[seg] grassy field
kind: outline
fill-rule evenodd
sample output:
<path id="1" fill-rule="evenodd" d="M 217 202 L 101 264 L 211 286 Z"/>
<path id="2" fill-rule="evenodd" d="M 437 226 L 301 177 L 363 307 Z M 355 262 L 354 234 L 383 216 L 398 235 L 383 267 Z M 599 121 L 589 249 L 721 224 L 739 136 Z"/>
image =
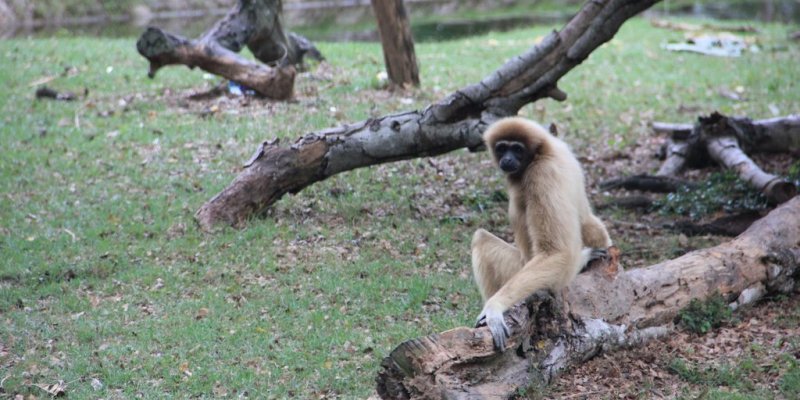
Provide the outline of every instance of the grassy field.
<path id="1" fill-rule="evenodd" d="M 348 172 L 281 200 L 269 213 L 241 230 L 228 229 L 210 236 L 198 232 L 191 216 L 200 205 L 228 184 L 259 142 L 276 136 L 288 142 L 306 132 L 393 112 L 422 107 L 491 72 L 506 59 L 530 47 L 553 27 L 540 28 L 416 46 L 424 84 L 416 92 L 391 94 L 380 89 L 376 76 L 383 68 L 379 44 L 318 43 L 329 62 L 299 77 L 297 100 L 285 103 L 232 99 L 192 102 L 186 96 L 217 84 L 217 79 L 180 67 L 164 69 L 153 81 L 146 78 L 146 61 L 135 52 L 134 40 L 71 38 L 0 41 L 0 236 L 0 398 L 18 394 L 45 397 L 47 386 L 62 381 L 69 398 L 177 398 L 200 397 L 304 398 L 365 398 L 371 394 L 381 359 L 403 340 L 471 323 L 480 310 L 480 297 L 471 280 L 468 250 L 471 233 L 479 226 L 508 236 L 502 178 L 489 166 L 487 155 L 458 152 L 440 158 L 415 160 Z M 800 106 L 800 47 L 786 39 L 789 27 L 763 24 L 753 38 L 762 50 L 734 60 L 665 52 L 660 45 L 683 37 L 683 33 L 653 28 L 644 20 L 635 20 L 562 81 L 568 102 L 541 101 L 522 110 L 522 115 L 558 124 L 564 138 L 577 149 L 593 177 L 603 173 L 592 161 L 627 151 L 653 138 L 646 125 L 653 121 L 687 122 L 712 110 L 758 118 L 796 113 Z M 32 94 L 40 83 L 82 94 L 76 102 L 37 101 Z M 643 263 L 671 257 L 684 250 L 674 234 L 653 240 L 658 246 Z M 633 249 L 636 232 L 615 231 L 621 249 Z M 608 220 L 636 219 L 617 210 L 603 213 Z M 630 164 L 620 172 L 640 172 L 646 164 Z M 723 90 L 738 93 L 745 102 L 718 95 Z"/>

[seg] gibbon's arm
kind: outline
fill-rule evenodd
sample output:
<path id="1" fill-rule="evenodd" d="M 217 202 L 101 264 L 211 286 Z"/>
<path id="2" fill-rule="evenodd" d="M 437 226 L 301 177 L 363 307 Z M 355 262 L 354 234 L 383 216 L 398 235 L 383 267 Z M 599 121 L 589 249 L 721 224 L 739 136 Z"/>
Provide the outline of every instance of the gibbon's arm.
<path id="1" fill-rule="evenodd" d="M 556 289 L 571 276 L 570 270 L 579 262 L 580 254 L 572 255 L 568 251 L 551 255 L 540 254 L 535 256 L 494 295 L 487 301 L 477 321 L 478 325 L 485 322 L 491 331 L 495 348 L 501 351 L 505 351 L 505 341 L 510 335 L 510 331 L 504 320 L 503 314 L 510 306 L 519 302 L 540 289 Z"/>
<path id="2" fill-rule="evenodd" d="M 510 336 L 510 332 L 503 319 L 503 313 L 513 305 L 523 300 L 540 289 L 557 289 L 565 285 L 571 280 L 586 261 L 588 253 L 582 251 L 581 234 L 578 212 L 573 207 L 569 207 L 573 202 L 566 201 L 558 192 L 559 187 L 554 187 L 550 195 L 538 199 L 538 210 L 536 204 L 529 205 L 526 215 L 529 232 L 535 242 L 534 257 L 530 260 L 492 296 L 487 300 L 481 313 L 478 318 L 478 324 L 485 321 L 492 333 L 494 343 L 496 348 L 503 351 L 505 346 L 505 339 Z"/>

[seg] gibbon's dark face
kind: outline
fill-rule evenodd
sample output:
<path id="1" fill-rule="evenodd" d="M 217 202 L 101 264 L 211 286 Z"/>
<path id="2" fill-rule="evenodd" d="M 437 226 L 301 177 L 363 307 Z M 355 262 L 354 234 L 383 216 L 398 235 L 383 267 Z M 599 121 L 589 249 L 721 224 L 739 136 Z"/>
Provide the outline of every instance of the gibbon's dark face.
<path id="1" fill-rule="evenodd" d="M 524 145 L 523 143 L 515 141 L 498 141 L 495 145 L 494 151 L 498 161 L 498 165 L 503 172 L 510 175 L 515 175 L 524 170 L 530 162 L 532 158 L 530 153 Z"/>

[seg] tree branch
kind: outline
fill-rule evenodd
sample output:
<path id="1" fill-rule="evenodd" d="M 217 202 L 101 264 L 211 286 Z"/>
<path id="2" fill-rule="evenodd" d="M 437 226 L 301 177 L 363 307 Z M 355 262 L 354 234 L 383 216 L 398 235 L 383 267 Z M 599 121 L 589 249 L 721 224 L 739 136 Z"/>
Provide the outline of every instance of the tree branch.
<path id="1" fill-rule="evenodd" d="M 285 33 L 281 22 L 282 6 L 281 0 L 239 0 L 234 8 L 198 39 L 188 39 L 150 26 L 137 40 L 137 51 L 150 62 L 148 77 L 153 78 L 158 70 L 164 66 L 179 64 L 192 68 L 199 67 L 206 71 L 240 83 L 266 97 L 281 100 L 291 98 L 296 73 L 294 65 L 302 65 L 305 54 L 321 61 L 322 55 L 308 40 L 294 33 Z M 260 63 L 254 62 L 237 54 L 246 45 Z M 265 64 L 278 65 L 272 67 Z"/>
<path id="2" fill-rule="evenodd" d="M 410 158 L 437 155 L 461 148 L 478 148 L 481 144 L 481 135 L 486 126 L 500 117 L 515 115 L 523 105 L 545 97 L 563 100 L 567 96 L 557 88 L 557 81 L 582 61 L 601 44 L 611 39 L 624 21 L 649 7 L 659 0 L 594 0 L 588 2 L 560 32 L 553 32 L 538 45 L 521 55 L 512 59 L 478 83 L 461 89 L 423 110 L 391 115 L 309 134 L 299 139 L 289 148 L 262 144 L 253 160 L 229 186 L 202 206 L 194 216 L 203 230 L 211 230 L 217 224 L 241 226 L 254 214 L 263 211 L 287 193 L 294 193 L 311 184 L 347 170 Z M 301 166 L 305 173 L 297 174 L 291 172 L 295 166 Z"/>

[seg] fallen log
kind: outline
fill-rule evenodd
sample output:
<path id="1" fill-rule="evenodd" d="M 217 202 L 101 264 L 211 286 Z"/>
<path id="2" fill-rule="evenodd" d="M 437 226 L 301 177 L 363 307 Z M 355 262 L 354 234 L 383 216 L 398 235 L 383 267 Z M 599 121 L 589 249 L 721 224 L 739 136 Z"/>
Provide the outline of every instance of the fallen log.
<path id="1" fill-rule="evenodd" d="M 750 143 L 759 144 L 763 147 L 774 148 L 775 142 L 772 136 L 766 137 L 768 145 L 764 146 L 755 132 L 747 132 L 753 126 L 748 119 L 734 119 L 715 113 L 709 117 L 700 119 L 699 128 L 705 138 L 706 148 L 711 159 L 728 169 L 735 171 L 741 179 L 762 192 L 771 204 L 783 203 L 796 195 L 797 189 L 793 183 L 781 177 L 765 172 L 747 156 L 740 146 L 740 142 L 746 145 Z M 781 144 L 790 148 L 793 140 L 800 140 L 800 128 L 795 138 L 784 134 Z M 781 129 L 776 132 L 785 133 Z M 796 118 L 799 123 L 800 118 Z"/>
<path id="2" fill-rule="evenodd" d="M 690 183 L 667 176 L 636 175 L 630 177 L 606 180 L 599 185 L 602 190 L 611 190 L 620 188 L 628 190 L 637 190 L 660 193 L 667 193 L 674 192 L 685 186 L 692 186 Z"/>
<path id="3" fill-rule="evenodd" d="M 288 147 L 279 146 L 273 141 L 262 143 L 251 160 L 229 186 L 200 207 L 194 216 L 202 230 L 212 230 L 215 225 L 224 224 L 241 227 L 248 218 L 265 210 L 286 193 L 295 193 L 309 185 L 344 171 L 367 166 L 417 157 L 438 155 L 461 148 L 478 149 L 481 145 L 481 135 L 486 126 L 500 117 L 515 115 L 524 105 L 545 97 L 564 100 L 567 95 L 557 88 L 558 80 L 589 56 L 591 52 L 613 37 L 623 22 L 654 4 L 659 0 L 594 0 L 586 3 L 561 31 L 554 31 L 526 53 L 513 58 L 480 82 L 461 89 L 422 110 L 390 115 L 305 135 Z"/>
<path id="4" fill-rule="evenodd" d="M 296 65 L 301 65 L 305 55 L 318 59 L 323 57 L 311 42 L 299 35 L 285 32 L 281 23 L 282 5 L 281 0 L 239 0 L 234 8 L 198 39 L 189 39 L 167 32 L 155 27 L 149 27 L 137 41 L 137 51 L 150 62 L 148 76 L 152 79 L 160 68 L 170 65 L 185 65 L 191 68 L 198 67 L 206 71 L 229 79 L 254 90 L 262 96 L 282 100 L 292 97 Z M 261 63 L 249 60 L 237 54 L 245 45 Z"/>
<path id="5" fill-rule="evenodd" d="M 771 293 L 791 293 L 797 289 L 798 265 L 800 257 L 800 198 L 795 198 L 775 209 L 734 240 L 711 248 L 690 252 L 678 258 L 643 268 L 623 272 L 615 256 L 605 264 L 578 275 L 575 281 L 557 297 L 539 292 L 506 313 L 506 322 L 513 332 L 504 353 L 495 352 L 489 328 L 459 328 L 402 343 L 384 359 L 377 377 L 377 393 L 384 399 L 418 399 L 437 398 L 460 399 L 507 399 L 522 389 L 540 387 L 550 382 L 560 371 L 583 362 L 602 352 L 637 345 L 647 340 L 669 334 L 678 313 L 694 299 L 705 299 L 716 293 L 726 297 L 735 308 Z"/>
<path id="6" fill-rule="evenodd" d="M 288 99 L 292 97 L 296 72 L 293 66 L 274 68 L 248 60 L 214 42 L 195 41 L 171 34 L 156 28 L 151 27 L 144 32 L 137 43 L 137 50 L 150 61 L 149 77 L 153 78 L 157 70 L 166 65 L 179 64 L 185 65 L 191 68 L 198 67 L 206 71 L 239 83 L 254 90 L 262 96 L 278 100 Z"/>
<path id="7" fill-rule="evenodd" d="M 671 135 L 664 149 L 665 159 L 655 176 L 639 175 L 609 180 L 601 183 L 601 187 L 609 189 L 621 188 L 660 192 L 672 192 L 683 186 L 692 185 L 681 181 L 674 177 L 686 167 L 697 167 L 707 165 L 712 161 L 737 173 L 740 178 L 762 192 L 770 203 L 779 204 L 795 196 L 798 190 L 793 183 L 781 177 L 765 172 L 748 157 L 747 153 L 770 152 L 790 152 L 800 150 L 800 115 L 753 121 L 749 119 L 728 117 L 715 112 L 707 117 L 700 117 L 695 125 L 681 124 L 653 123 L 654 132 Z"/>
<path id="8" fill-rule="evenodd" d="M 673 224 L 672 228 L 688 236 L 711 235 L 729 236 L 732 237 L 737 236 L 742 233 L 757 220 L 762 218 L 762 213 L 755 211 L 747 211 L 721 217 L 707 223 L 697 223 L 691 220 L 677 221 Z"/>
<path id="9" fill-rule="evenodd" d="M 794 115 L 754 121 L 746 118 L 737 118 L 725 117 L 717 113 L 712 113 L 720 118 L 727 118 L 727 125 L 731 134 L 743 145 L 746 153 L 795 151 L 800 149 L 800 115 Z M 666 147 L 665 161 L 655 176 L 676 176 L 687 164 L 698 165 L 705 165 L 707 156 L 705 139 L 709 136 L 702 125 L 703 118 L 699 118 L 697 124 L 674 124 L 658 122 L 653 123 L 653 128 L 656 133 L 671 135 Z"/>

